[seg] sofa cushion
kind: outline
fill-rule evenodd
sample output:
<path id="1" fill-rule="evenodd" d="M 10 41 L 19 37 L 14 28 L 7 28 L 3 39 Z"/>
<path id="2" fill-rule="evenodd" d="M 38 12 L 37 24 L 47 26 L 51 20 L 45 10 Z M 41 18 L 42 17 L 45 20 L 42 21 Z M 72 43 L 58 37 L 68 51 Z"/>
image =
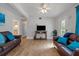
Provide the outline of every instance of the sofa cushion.
<path id="1" fill-rule="evenodd" d="M 68 49 L 75 50 L 77 48 L 79 48 L 79 42 L 75 41 L 74 41 L 66 47 L 70 48 Z"/>
<path id="2" fill-rule="evenodd" d="M 8 32 L 7 35 L 6 35 L 9 40 L 14 40 L 15 39 L 14 35 L 10 32 Z"/>
<path id="3" fill-rule="evenodd" d="M 63 37 L 59 37 L 57 41 L 58 42 L 62 44 L 67 45 L 67 42 L 68 38 Z"/>
<path id="4" fill-rule="evenodd" d="M 6 39 L 0 32 L 0 46 L 3 46 L 4 45 L 6 40 L 4 39 Z"/>
<path id="5" fill-rule="evenodd" d="M 13 41 L 9 41 L 11 42 L 5 43 L 7 44 L 3 46 L 4 51 L 5 50 L 10 49 L 14 46 L 15 46 L 15 45 Z"/>

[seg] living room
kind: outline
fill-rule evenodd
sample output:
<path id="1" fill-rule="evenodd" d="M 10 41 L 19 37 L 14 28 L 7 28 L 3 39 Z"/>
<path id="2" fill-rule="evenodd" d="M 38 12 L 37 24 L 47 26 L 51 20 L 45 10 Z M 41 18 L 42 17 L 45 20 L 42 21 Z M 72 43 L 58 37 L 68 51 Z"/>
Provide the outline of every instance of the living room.
<path id="1" fill-rule="evenodd" d="M 64 57 L 66 54 L 66 56 L 70 56 L 79 55 L 79 52 L 77 51 L 73 51 L 76 53 L 74 53 L 70 50 L 66 48 L 67 49 L 65 50 L 64 50 L 65 48 L 61 44 L 55 42 L 57 41 L 53 41 L 54 38 L 55 40 L 57 36 L 61 36 L 61 37 L 66 33 L 75 33 L 71 36 L 74 37 L 76 37 L 76 34 L 78 35 L 79 34 L 78 31 L 78 26 L 77 21 L 79 21 L 75 19 L 78 19 L 76 15 L 78 11 L 79 6 L 78 6 L 79 4 L 77 3 L 0 3 L 0 31 L 2 34 L 0 34 L 1 35 L 3 34 L 3 36 L 9 39 L 10 38 L 12 38 L 12 40 L 9 40 L 7 41 L 11 43 L 0 45 L 0 55 L 13 56 L 61 56 L 63 53 Z M 13 38 L 19 39 L 17 40 L 13 40 Z M 11 34 L 11 36 L 7 36 L 7 35 Z M 56 30 L 56 31 L 54 34 L 54 30 Z M 58 47 L 59 49 L 57 52 Z M 76 29 L 77 27 L 77 32 Z M 76 33 L 75 32 L 76 30 Z M 55 34 L 57 35 L 54 35 Z M 3 44 L 3 41 L 2 42 Z M 59 52 L 60 51 L 62 52 Z M 38 53 L 35 53 L 36 52 Z M 63 47 L 63 49 L 62 48 Z"/>

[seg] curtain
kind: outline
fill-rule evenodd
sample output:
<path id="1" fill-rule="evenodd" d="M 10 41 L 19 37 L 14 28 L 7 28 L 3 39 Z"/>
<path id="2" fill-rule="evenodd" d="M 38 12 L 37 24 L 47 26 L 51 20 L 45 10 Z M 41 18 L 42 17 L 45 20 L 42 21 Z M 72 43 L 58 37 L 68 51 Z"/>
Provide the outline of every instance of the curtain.
<path id="1" fill-rule="evenodd" d="M 76 27 L 75 31 L 78 36 L 79 34 L 79 4 L 76 8 Z"/>

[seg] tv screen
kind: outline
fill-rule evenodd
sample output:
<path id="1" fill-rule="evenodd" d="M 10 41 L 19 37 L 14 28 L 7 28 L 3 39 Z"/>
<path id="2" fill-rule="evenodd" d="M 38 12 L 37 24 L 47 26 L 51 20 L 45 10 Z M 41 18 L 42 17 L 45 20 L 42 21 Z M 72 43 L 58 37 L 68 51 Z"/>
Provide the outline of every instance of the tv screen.
<path id="1" fill-rule="evenodd" d="M 0 23 L 5 23 L 5 15 L 2 13 L 0 13 Z"/>
<path id="2" fill-rule="evenodd" d="M 41 25 L 38 25 L 37 27 L 37 31 L 45 31 L 46 29 L 46 27 Z"/>

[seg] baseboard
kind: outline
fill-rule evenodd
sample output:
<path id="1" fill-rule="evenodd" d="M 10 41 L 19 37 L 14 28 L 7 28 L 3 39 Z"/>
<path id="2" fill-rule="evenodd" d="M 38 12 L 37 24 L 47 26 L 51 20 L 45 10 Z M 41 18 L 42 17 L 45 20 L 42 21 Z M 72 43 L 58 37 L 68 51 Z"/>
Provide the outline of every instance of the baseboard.
<path id="1" fill-rule="evenodd" d="M 27 35 L 27 39 L 35 39 L 32 37 L 28 37 Z"/>
<path id="2" fill-rule="evenodd" d="M 34 37 L 31 37 L 27 36 L 27 39 L 34 39 Z M 48 37 L 47 40 L 51 40 L 52 38 L 53 37 Z"/>

